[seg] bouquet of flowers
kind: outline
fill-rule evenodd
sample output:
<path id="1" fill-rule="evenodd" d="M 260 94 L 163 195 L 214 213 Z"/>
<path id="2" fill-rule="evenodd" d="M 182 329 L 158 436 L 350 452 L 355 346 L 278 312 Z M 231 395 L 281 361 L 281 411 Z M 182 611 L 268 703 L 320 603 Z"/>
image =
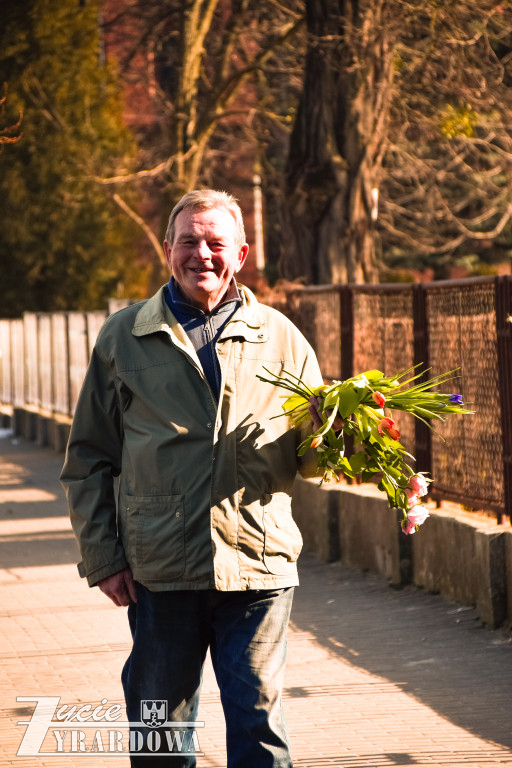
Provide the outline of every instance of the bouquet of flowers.
<path id="1" fill-rule="evenodd" d="M 380 474 L 379 488 L 386 493 L 391 507 L 402 512 L 402 530 L 407 534 L 415 533 L 428 516 L 428 510 L 419 500 L 427 493 L 430 480 L 425 473 L 416 473 L 407 462 L 415 459 L 399 441 L 400 433 L 394 420 L 385 413 L 385 408 L 411 413 L 433 429 L 428 420 L 444 420 L 448 414 L 472 414 L 463 405 L 461 394 L 445 394 L 431 390 L 453 378 L 458 368 L 418 383 L 425 372 L 417 372 L 417 365 L 392 377 L 387 377 L 379 370 L 367 371 L 344 381 L 334 381 L 330 384 L 310 388 L 301 379 L 285 371 L 283 376 L 277 376 L 264 369 L 273 378 L 257 377 L 263 381 L 285 389 L 292 393 L 281 406 L 295 426 L 311 418 L 309 410 L 310 398 L 314 396 L 323 425 L 299 445 L 298 454 L 302 455 L 308 448 L 316 448 L 319 473 L 323 470 L 321 481 L 339 480 L 341 474 L 348 478 L 362 477 L 363 483 Z M 345 456 L 345 439 L 352 436 L 354 447 L 361 446 L 349 457 Z M 337 417 L 342 420 L 342 429 L 335 433 L 333 426 Z"/>

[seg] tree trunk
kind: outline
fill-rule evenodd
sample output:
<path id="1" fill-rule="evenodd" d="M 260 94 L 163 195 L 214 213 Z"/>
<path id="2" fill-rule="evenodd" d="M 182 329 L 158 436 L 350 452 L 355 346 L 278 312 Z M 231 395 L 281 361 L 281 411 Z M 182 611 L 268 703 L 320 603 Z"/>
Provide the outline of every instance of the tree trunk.
<path id="1" fill-rule="evenodd" d="M 377 280 L 378 276 L 375 253 L 375 233 L 372 216 L 372 190 L 378 188 L 392 89 L 392 51 L 385 17 L 388 3 L 384 0 L 372 2 L 341 2 L 337 0 L 306 0 L 308 43 L 303 91 L 291 139 L 286 172 L 283 218 L 284 239 L 281 272 L 287 280 L 305 279 L 308 283 L 359 283 Z"/>

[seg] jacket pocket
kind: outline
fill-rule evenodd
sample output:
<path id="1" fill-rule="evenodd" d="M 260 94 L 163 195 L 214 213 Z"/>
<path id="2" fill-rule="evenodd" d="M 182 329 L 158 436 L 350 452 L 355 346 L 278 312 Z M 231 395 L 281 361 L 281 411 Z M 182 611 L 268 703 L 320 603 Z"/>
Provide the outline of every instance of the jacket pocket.
<path id="1" fill-rule="evenodd" d="M 289 573 L 292 565 L 296 562 L 302 548 L 302 537 L 300 531 L 291 514 L 291 498 L 286 493 L 276 493 L 272 494 L 264 494 L 261 502 L 263 506 L 264 546 L 263 559 L 265 565 L 269 572 L 278 575 L 285 575 Z"/>
<path id="2" fill-rule="evenodd" d="M 183 496 L 177 494 L 161 496 L 135 496 L 125 495 L 121 501 L 124 520 L 122 536 L 128 559 L 134 571 L 135 578 L 143 582 L 162 581 L 177 579 L 185 572 L 185 520 Z"/>

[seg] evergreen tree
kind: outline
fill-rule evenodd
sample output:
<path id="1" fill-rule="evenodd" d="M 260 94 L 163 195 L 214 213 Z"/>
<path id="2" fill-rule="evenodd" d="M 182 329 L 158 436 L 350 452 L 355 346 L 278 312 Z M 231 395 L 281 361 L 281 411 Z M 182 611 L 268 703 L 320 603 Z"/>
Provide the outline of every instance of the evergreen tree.
<path id="1" fill-rule="evenodd" d="M 134 237 L 134 227 L 112 200 L 112 193 L 97 183 L 93 177 L 122 169 L 130 170 L 135 148 L 129 132 L 123 127 L 121 101 L 114 71 L 102 63 L 98 19 L 98 2 L 91 0 L 86 3 L 75 0 L 19 0 L 0 5 L 0 78 L 9 83 L 9 96 L 4 124 L 14 123 L 23 113 L 22 139 L 0 158 L 0 281 L 2 298 L 0 312 L 4 316 L 16 316 L 27 310 L 46 311 L 102 307 L 107 297 L 115 294 L 120 282 L 133 294 L 137 291 L 138 267 L 130 257 L 129 243 Z"/>

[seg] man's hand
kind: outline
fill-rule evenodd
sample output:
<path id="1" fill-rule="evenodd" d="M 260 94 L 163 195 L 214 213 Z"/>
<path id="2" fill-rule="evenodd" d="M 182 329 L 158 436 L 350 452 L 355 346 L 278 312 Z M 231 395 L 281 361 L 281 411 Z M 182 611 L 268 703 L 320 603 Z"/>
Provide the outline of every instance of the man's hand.
<path id="1" fill-rule="evenodd" d="M 322 427 L 323 423 L 322 417 L 320 412 L 320 408 L 322 404 L 322 398 L 312 395 L 309 400 L 308 410 L 312 420 L 314 432 L 318 431 Z M 338 432 L 343 428 L 344 422 L 342 418 L 337 415 L 334 420 L 332 427 L 334 432 Z"/>
<path id="2" fill-rule="evenodd" d="M 128 606 L 130 602 L 137 602 L 136 593 L 133 577 L 130 569 L 128 568 L 123 570 L 99 581 L 96 586 L 118 606 Z"/>

